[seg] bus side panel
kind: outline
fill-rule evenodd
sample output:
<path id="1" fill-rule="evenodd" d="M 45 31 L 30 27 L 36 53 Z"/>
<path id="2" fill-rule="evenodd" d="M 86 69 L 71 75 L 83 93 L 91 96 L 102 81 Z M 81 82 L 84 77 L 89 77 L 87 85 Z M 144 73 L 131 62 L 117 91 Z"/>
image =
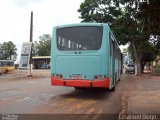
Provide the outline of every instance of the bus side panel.
<path id="1" fill-rule="evenodd" d="M 109 46 L 110 50 L 110 62 L 109 60 L 110 66 L 110 73 L 111 71 L 110 78 L 110 89 L 112 89 L 112 88 L 120 78 L 121 69 L 120 65 L 121 67 L 121 62 L 119 61 L 121 61 L 119 56 L 120 52 L 118 45 L 119 44 L 117 44 L 115 39 L 111 33 L 110 31 L 109 34 L 110 48 Z"/>
<path id="2" fill-rule="evenodd" d="M 107 78 L 110 78 L 110 55 L 109 40 L 109 30 L 108 25 L 104 25 L 103 28 L 103 35 L 102 46 L 101 50 L 102 56 L 102 73 L 104 76 L 105 74 Z"/>
<path id="3" fill-rule="evenodd" d="M 113 40 L 111 39 L 112 37 L 111 36 L 111 32 L 109 32 L 109 37 L 111 46 L 110 44 L 110 52 L 111 50 L 110 55 L 110 68 L 111 76 L 110 74 L 111 78 L 111 80 L 110 83 L 111 81 L 110 85 L 110 89 L 114 86 L 115 82 L 115 48 L 114 50 L 115 46 Z"/>

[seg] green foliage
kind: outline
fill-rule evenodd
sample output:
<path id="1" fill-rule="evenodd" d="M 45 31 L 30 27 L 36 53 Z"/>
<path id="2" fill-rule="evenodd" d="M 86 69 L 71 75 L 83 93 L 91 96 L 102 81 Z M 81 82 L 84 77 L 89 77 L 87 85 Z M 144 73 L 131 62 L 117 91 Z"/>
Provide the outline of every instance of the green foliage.
<path id="1" fill-rule="evenodd" d="M 160 65 L 155 65 L 157 66 L 152 66 L 152 75 L 160 75 Z"/>
<path id="2" fill-rule="evenodd" d="M 141 58 L 141 62 L 146 63 L 146 62 L 150 62 L 154 61 L 157 56 L 158 52 L 158 50 L 151 44 L 147 41 L 145 42 L 142 43 L 144 44 L 139 44 L 138 49 L 137 47 L 137 51 L 139 51 L 140 55 L 139 57 Z M 131 44 L 128 48 L 130 55 L 131 53 L 131 57 L 135 62 L 135 57 L 134 52 L 131 46 Z"/>
<path id="3" fill-rule="evenodd" d="M 150 61 L 154 59 L 157 53 L 157 49 L 160 49 L 160 42 L 157 42 L 158 39 L 152 39 L 158 44 L 154 45 L 150 45 L 149 41 L 150 37 L 151 34 L 159 36 L 160 34 L 160 17 L 159 13 L 160 9 L 159 4 L 160 6 L 160 1 L 158 0 L 144 0 L 140 1 L 138 0 L 85 0 L 80 6 L 79 10 L 77 11 L 81 13 L 81 14 L 80 18 L 83 19 L 82 22 L 93 22 L 108 23 L 111 28 L 117 39 L 119 44 L 122 45 L 129 44 L 130 46 L 129 50 L 131 53 L 136 63 L 139 64 L 143 61 Z M 152 48 L 155 47 L 155 49 Z"/>
<path id="4" fill-rule="evenodd" d="M 129 52 L 128 51 L 128 48 L 123 48 L 122 52 L 125 53 Z"/>
<path id="5" fill-rule="evenodd" d="M 82 3 L 81 3 L 80 7 L 78 10 L 81 14 L 80 18 L 83 19 L 82 22 L 98 22 L 109 23 L 110 26 L 114 32 L 116 37 L 118 40 L 119 44 L 123 44 L 129 43 L 135 39 L 140 38 L 148 40 L 150 35 L 153 34 L 160 35 L 160 17 L 159 13 L 160 9 L 159 4 L 160 6 L 160 1 L 154 0 L 146 0 L 142 1 L 136 0 L 86 0 Z"/>
<path id="6" fill-rule="evenodd" d="M 33 53 L 33 56 L 50 56 L 51 44 L 51 35 L 47 34 L 43 34 L 43 35 L 39 37 L 39 41 L 35 41 L 33 45 L 33 51 L 32 49 Z"/>
<path id="7" fill-rule="evenodd" d="M 10 42 L 5 42 L 1 44 L 0 45 L 0 60 L 15 60 L 17 55 L 16 52 L 17 50 L 16 45 L 14 45 L 12 41 L 8 41 Z"/>
<path id="8" fill-rule="evenodd" d="M 143 2 L 139 3 L 139 14 L 138 12 L 137 17 L 140 17 L 138 18 L 143 19 L 143 23 L 145 27 L 145 28 L 149 33 L 150 31 L 150 34 L 156 35 L 160 35 L 160 16 L 159 12 L 160 10 L 159 4 L 160 6 L 160 1 L 158 0 L 147 0 L 147 2 Z"/>
<path id="9" fill-rule="evenodd" d="M 104 22 L 108 22 L 110 24 L 118 17 L 122 14 L 122 11 L 119 9 L 117 9 L 116 4 L 113 4 L 115 3 L 109 0 L 86 0 L 80 5 L 80 9 L 79 7 L 78 12 L 82 13 L 80 18 L 84 20 L 81 22 L 100 22 L 100 23 Z"/>

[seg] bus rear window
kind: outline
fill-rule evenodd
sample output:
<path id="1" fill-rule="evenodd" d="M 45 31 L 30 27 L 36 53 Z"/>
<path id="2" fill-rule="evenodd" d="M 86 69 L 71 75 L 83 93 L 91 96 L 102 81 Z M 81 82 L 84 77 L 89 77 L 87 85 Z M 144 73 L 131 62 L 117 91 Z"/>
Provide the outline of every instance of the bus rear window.
<path id="1" fill-rule="evenodd" d="M 103 28 L 101 27 L 89 26 L 87 27 L 73 27 L 63 28 L 57 29 L 57 48 L 62 51 L 79 50 L 99 50 L 101 46 L 102 40 L 102 36 Z"/>

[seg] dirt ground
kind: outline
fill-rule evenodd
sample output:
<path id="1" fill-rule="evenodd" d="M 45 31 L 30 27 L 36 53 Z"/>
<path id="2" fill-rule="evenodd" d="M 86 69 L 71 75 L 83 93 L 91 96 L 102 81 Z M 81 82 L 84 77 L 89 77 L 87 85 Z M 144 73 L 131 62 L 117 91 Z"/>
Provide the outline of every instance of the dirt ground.
<path id="1" fill-rule="evenodd" d="M 123 112 L 126 113 L 133 114 L 144 113 L 149 114 L 160 113 L 160 76 L 153 76 L 149 73 L 145 73 L 147 74 L 143 74 L 140 76 L 130 75 L 126 75 L 122 76 L 126 78 L 123 79 L 129 80 L 127 81 L 131 81 L 126 84 L 126 90 L 123 95 L 122 99 L 124 99 L 124 104 L 126 105 Z"/>
<path id="2" fill-rule="evenodd" d="M 14 111 L 13 105 L 4 104 L 6 99 L 9 101 L 14 97 L 9 94 L 14 92 L 15 101 L 19 101 L 15 105 L 19 106 L 20 102 L 24 102 L 31 99 L 35 102 L 37 98 L 38 103 L 45 103 L 44 105 L 40 104 L 31 111 L 34 113 L 55 113 L 64 111 L 64 113 L 85 113 L 85 110 L 93 114 L 97 113 L 96 110 L 101 111 L 98 113 L 112 114 L 110 113 L 119 114 L 134 114 L 138 113 L 145 114 L 160 114 L 160 76 L 153 76 L 148 72 L 140 76 L 136 76 L 133 74 L 123 74 L 120 81 L 116 86 L 115 92 L 109 93 L 110 92 L 104 93 L 94 92 L 93 91 L 94 95 L 89 92 L 84 91 L 76 92 L 73 88 L 61 87 L 54 87 L 50 85 L 50 70 L 33 70 L 33 78 L 27 78 L 27 71 L 21 70 L 15 70 L 14 72 L 6 74 L 2 74 L 0 77 L 0 94 L 1 104 L 6 111 L 10 111 L 11 107 Z M 28 90 L 28 92 L 35 93 L 31 96 L 26 97 L 27 94 L 25 89 L 28 89 Z M 95 106 L 86 107 L 85 103 L 86 104 L 92 103 Z M 22 103 L 21 110 L 25 113 L 27 113 L 24 108 Z M 30 103 L 24 105 L 29 109 Z M 24 93 L 19 93 L 22 89 L 26 95 L 23 95 Z M 61 107 L 58 106 L 61 102 L 66 104 L 61 105 Z M 19 88 L 18 84 L 23 85 Z M 34 86 L 36 82 L 37 86 Z M 62 102 L 64 101 L 70 101 L 68 102 Z M 0 112 L 3 112 L 2 108 Z M 21 95 L 24 97 L 23 99 Z M 71 109 L 75 109 L 74 111 Z M 27 88 L 33 88 L 29 89 Z M 11 96 L 11 98 L 8 97 Z M 80 104 L 83 103 L 85 104 Z"/>
<path id="3" fill-rule="evenodd" d="M 46 69 L 48 70 L 44 69 L 33 69 L 32 74 L 32 78 L 27 77 L 28 74 L 28 70 L 17 70 L 10 72 L 9 72 L 5 74 L 1 74 L 0 78 L 1 82 L 3 79 L 3 81 L 18 80 L 28 79 L 43 78 L 50 77 L 50 70 Z"/>

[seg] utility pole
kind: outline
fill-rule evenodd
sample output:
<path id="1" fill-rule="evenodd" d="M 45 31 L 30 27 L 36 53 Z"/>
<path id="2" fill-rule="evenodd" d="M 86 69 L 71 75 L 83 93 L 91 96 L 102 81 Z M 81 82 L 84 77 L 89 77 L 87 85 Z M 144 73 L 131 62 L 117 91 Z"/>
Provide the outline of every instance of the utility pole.
<path id="1" fill-rule="evenodd" d="M 32 42 L 33 34 L 33 11 L 31 11 L 31 15 L 30 28 L 30 38 L 29 42 L 33 43 Z M 30 54 L 29 67 L 28 77 L 32 77 L 32 43 L 31 46 L 31 50 Z"/>

